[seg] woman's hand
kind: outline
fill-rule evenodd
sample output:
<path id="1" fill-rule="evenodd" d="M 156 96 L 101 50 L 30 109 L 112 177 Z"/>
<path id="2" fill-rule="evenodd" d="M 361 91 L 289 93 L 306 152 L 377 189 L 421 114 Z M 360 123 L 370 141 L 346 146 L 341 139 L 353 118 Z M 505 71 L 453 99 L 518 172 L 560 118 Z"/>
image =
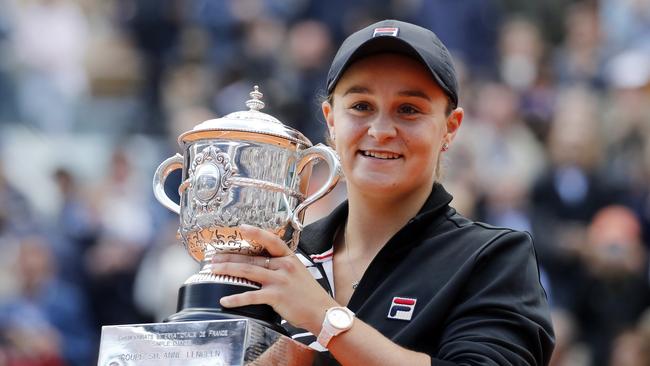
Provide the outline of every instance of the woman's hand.
<path id="1" fill-rule="evenodd" d="M 213 259 L 213 270 L 214 274 L 228 275 L 247 279 L 260 284 L 262 289 L 224 297 L 219 301 L 223 307 L 236 307 L 257 304 L 269 304 L 284 319 L 293 325 L 310 331 L 315 334 L 319 333 L 326 310 L 331 307 L 338 305 L 316 281 L 302 263 L 280 238 L 273 234 L 252 226 L 244 225 L 240 227 L 243 236 L 263 246 L 271 257 L 252 256 L 233 254 L 216 254 Z"/>

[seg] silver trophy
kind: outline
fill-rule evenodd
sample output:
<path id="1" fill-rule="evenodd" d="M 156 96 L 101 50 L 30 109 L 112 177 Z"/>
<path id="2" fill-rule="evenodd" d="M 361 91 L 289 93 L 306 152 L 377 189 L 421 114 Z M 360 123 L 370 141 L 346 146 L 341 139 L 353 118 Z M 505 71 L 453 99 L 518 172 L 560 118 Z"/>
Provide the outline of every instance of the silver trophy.
<path id="1" fill-rule="evenodd" d="M 249 255 L 266 255 L 263 247 L 243 236 L 238 227 L 243 224 L 256 226 L 279 236 L 292 251 L 297 247 L 305 209 L 332 190 L 341 175 L 338 157 L 332 149 L 321 144 L 313 146 L 304 135 L 273 117 L 260 111 L 264 106 L 261 93 L 256 85 L 246 105 L 250 110 L 231 113 L 221 118 L 209 120 L 180 135 L 179 142 L 184 152 L 167 159 L 157 168 L 153 181 L 154 195 L 164 206 L 180 215 L 180 238 L 191 256 L 201 264 L 201 270 L 187 279 L 179 294 L 179 312 L 170 317 L 169 321 L 196 320 L 248 316 L 264 322 L 277 329 L 278 319 L 269 306 L 253 306 L 234 309 L 221 309 L 218 305 L 219 297 L 259 288 L 258 284 L 242 278 L 213 274 L 210 266 L 212 258 L 216 253 L 235 253 Z M 307 190 L 313 163 L 317 158 L 325 161 L 330 170 L 325 184 L 308 197 Z M 179 188 L 180 206 L 165 194 L 164 183 L 168 175 L 176 169 L 183 169 L 182 182 Z"/>
<path id="2" fill-rule="evenodd" d="M 232 113 L 221 118 L 209 120 L 180 135 L 178 140 L 183 152 L 167 159 L 156 170 L 153 181 L 154 196 L 167 208 L 180 215 L 179 237 L 191 256 L 201 264 L 200 271 L 188 278 L 180 289 L 177 311 L 162 323 L 106 326 L 102 328 L 98 366 L 152 365 L 187 366 L 210 365 L 296 365 L 326 365 L 333 361 L 322 361 L 323 355 L 287 337 L 279 323 L 279 317 L 269 305 L 254 305 L 228 309 L 220 307 L 219 300 L 223 296 L 259 289 L 259 285 L 246 279 L 212 274 L 210 263 L 216 253 L 236 253 L 248 255 L 265 255 L 264 247 L 242 235 L 238 227 L 243 224 L 253 225 L 278 235 L 292 251 L 297 247 L 305 209 L 333 189 L 341 175 L 339 160 L 333 149 L 319 144 L 315 146 L 301 133 L 283 124 L 275 118 L 259 111 L 265 106 L 256 85 L 246 105 L 250 110 Z M 306 196 L 313 163 L 317 158 L 325 161 L 330 170 L 325 184 L 314 193 Z M 172 171 L 182 169 L 182 181 L 179 188 L 180 205 L 171 200 L 164 191 L 164 182 Z"/>

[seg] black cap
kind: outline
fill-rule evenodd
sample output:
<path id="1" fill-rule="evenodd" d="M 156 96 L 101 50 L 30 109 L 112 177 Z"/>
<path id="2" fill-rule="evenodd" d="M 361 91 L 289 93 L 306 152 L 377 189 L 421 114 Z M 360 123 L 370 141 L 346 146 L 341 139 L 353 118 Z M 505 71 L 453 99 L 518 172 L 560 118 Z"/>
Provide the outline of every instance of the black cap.
<path id="1" fill-rule="evenodd" d="M 355 61 L 373 54 L 388 52 L 400 53 L 414 58 L 423 63 L 429 70 L 436 81 L 450 99 L 454 108 L 458 106 L 458 85 L 456 73 L 449 51 L 435 34 L 427 29 L 413 24 L 395 20 L 384 20 L 373 24 L 354 33 L 345 40 L 336 54 L 328 72 L 327 90 L 331 94 L 344 71 Z"/>

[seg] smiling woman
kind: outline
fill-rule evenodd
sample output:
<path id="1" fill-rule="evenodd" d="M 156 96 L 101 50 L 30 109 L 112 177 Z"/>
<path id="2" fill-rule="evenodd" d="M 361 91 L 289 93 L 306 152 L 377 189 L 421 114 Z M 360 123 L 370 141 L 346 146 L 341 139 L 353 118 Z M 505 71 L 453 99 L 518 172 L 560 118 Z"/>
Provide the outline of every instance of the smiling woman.
<path id="1" fill-rule="evenodd" d="M 220 299 L 224 307 L 269 303 L 287 322 L 286 327 L 294 338 L 324 352 L 325 364 L 364 365 L 547 365 L 553 348 L 553 335 L 546 296 L 540 284 L 536 258 L 530 235 L 505 228 L 496 228 L 466 219 L 449 206 L 452 198 L 437 180 L 440 156 L 450 147 L 463 120 L 463 109 L 458 107 L 458 86 L 451 56 L 435 34 L 416 25 L 388 19 L 358 31 L 345 40 L 332 62 L 327 82 L 328 100 L 321 104 L 332 142 L 340 157 L 347 184 L 348 199 L 325 218 L 304 228 L 297 254 L 292 253 L 277 236 L 248 226 L 241 230 L 266 247 L 272 259 L 225 255 L 215 256 L 214 272 L 248 278 L 261 284 L 261 289 Z"/>
<path id="2" fill-rule="evenodd" d="M 436 174 L 442 146 L 451 142 L 463 118 L 463 112 L 460 107 L 447 114 L 447 98 L 427 68 L 419 62 L 407 56 L 391 53 L 385 53 L 364 58 L 348 67 L 333 91 L 331 101 L 323 103 L 323 111 L 329 130 L 342 161 L 342 165 L 348 182 L 348 192 L 383 198 L 386 203 L 408 200 L 412 196 L 416 202 L 422 202 L 430 192 Z"/>

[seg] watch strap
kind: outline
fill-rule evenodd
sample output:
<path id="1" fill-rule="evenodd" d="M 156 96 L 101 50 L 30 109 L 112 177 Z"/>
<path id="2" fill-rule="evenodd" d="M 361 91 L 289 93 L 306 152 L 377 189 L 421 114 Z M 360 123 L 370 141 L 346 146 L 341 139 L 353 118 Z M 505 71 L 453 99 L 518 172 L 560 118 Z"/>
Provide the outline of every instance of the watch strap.
<path id="1" fill-rule="evenodd" d="M 326 348 L 329 343 L 334 336 L 334 334 L 328 331 L 328 330 L 323 327 L 320 332 L 317 338 L 317 342 L 321 345 Z"/>
<path id="2" fill-rule="evenodd" d="M 326 311 L 325 317 L 322 324 L 321 330 L 317 338 L 317 342 L 322 346 L 326 348 L 333 337 L 345 332 L 351 328 L 353 324 L 355 315 L 352 311 L 345 307 L 332 307 Z M 329 315 L 333 310 L 337 310 L 346 312 L 350 316 L 351 320 L 349 325 L 344 328 L 338 328 L 333 326 L 329 321 Z"/>

